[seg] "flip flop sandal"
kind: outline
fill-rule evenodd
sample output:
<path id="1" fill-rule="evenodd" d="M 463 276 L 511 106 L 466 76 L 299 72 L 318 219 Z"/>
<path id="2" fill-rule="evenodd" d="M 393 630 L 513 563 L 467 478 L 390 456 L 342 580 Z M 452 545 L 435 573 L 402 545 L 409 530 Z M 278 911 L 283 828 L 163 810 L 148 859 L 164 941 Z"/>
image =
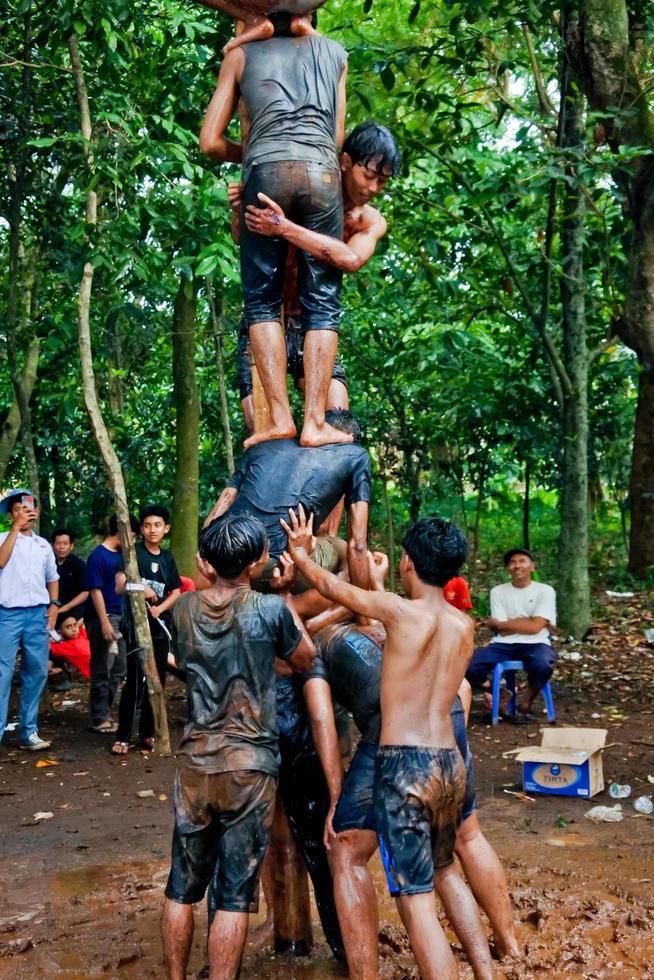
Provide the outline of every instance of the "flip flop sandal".
<path id="1" fill-rule="evenodd" d="M 128 754 L 129 748 L 129 744 L 125 742 L 116 741 L 112 746 L 110 751 L 112 755 L 120 756 L 124 756 Z"/>

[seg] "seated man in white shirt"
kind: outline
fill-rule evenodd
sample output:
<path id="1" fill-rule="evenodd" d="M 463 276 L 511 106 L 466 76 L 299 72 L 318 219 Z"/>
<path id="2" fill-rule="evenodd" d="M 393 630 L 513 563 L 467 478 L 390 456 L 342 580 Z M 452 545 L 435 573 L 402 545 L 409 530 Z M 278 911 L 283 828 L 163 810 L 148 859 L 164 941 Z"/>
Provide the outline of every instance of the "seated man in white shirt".
<path id="1" fill-rule="evenodd" d="M 549 628 L 556 625 L 556 595 L 553 587 L 531 580 L 536 565 L 528 549 L 514 548 L 505 554 L 503 560 L 512 581 L 494 587 L 490 592 L 491 617 L 485 623 L 495 633 L 489 645 L 476 649 L 465 677 L 475 690 L 484 685 L 496 664 L 507 660 L 521 660 L 527 673 L 528 687 L 515 719 L 521 723 L 530 720 L 529 711 L 535 697 L 550 679 L 557 656 L 550 642 Z"/>

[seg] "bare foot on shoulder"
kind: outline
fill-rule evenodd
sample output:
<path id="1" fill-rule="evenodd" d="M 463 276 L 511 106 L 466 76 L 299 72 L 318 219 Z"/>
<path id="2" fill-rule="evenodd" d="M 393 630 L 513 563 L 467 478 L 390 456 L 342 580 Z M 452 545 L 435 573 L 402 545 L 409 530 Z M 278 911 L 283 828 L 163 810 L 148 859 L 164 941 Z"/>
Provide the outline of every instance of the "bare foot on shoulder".
<path id="1" fill-rule="evenodd" d="M 239 35 L 231 39 L 223 48 L 223 53 L 226 54 L 231 50 L 246 43 L 264 40 L 271 37 L 274 33 L 274 27 L 271 21 L 266 17 L 258 17 L 253 14 L 253 19 Z"/>
<path id="2" fill-rule="evenodd" d="M 318 34 L 318 31 L 312 26 L 310 16 L 293 17 L 291 23 L 291 33 L 296 36 L 306 36 Z"/>
<path id="3" fill-rule="evenodd" d="M 307 447 L 317 447 L 330 444 L 348 444 L 353 442 L 353 438 L 352 434 L 343 432 L 327 423 L 326 422 L 320 427 L 305 422 L 300 439 L 300 445 Z"/>
<path id="4" fill-rule="evenodd" d="M 247 438 L 244 442 L 244 446 L 246 449 L 264 442 L 279 439 L 291 439 L 295 438 L 297 434 L 297 430 L 291 419 L 290 424 L 283 426 L 272 426 L 255 433 Z"/>

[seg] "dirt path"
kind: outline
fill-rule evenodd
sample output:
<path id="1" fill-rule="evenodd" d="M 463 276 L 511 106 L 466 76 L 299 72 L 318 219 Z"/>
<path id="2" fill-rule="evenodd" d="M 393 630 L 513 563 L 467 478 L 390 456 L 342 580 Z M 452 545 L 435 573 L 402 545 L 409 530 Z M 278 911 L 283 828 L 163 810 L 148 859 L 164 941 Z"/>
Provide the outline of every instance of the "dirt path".
<path id="1" fill-rule="evenodd" d="M 0 756 L 0 978 L 146 978 L 162 976 L 158 915 L 167 873 L 174 760 L 132 752 L 125 760 L 108 755 L 109 740 L 86 732 L 85 689 L 55 696 L 40 731 L 54 738 L 50 767 L 36 767 L 41 758 L 17 750 L 15 734 L 7 735 Z M 619 824 L 592 824 L 583 817 L 589 801 L 545 796 L 530 804 L 503 792 L 520 789 L 520 766 L 502 755 L 538 731 L 501 724 L 495 731 L 474 713 L 469 735 L 475 756 L 481 825 L 505 862 L 525 956 L 520 962 L 498 965 L 497 976 L 632 980 L 654 976 L 654 818 L 635 815 L 629 800 L 624 805 L 625 819 Z M 584 662 L 561 667 L 555 693 L 559 723 L 609 727 L 604 775 L 631 783 L 635 795 L 653 790 L 646 777 L 654 774 L 651 686 L 654 650 L 630 647 L 616 681 L 615 656 L 607 666 L 599 653 L 584 653 Z M 288 960 L 265 951 L 248 953 L 242 976 L 278 980 L 340 976 L 315 925 L 316 946 L 311 960 Z M 377 868 L 380 903 L 382 974 L 390 979 L 416 976 L 406 942 Z M 179 737 L 184 709 L 181 687 L 173 680 L 170 686 L 173 740 Z M 204 910 L 198 912 L 192 970 L 203 966 Z M 52 811 L 53 819 L 35 822 L 34 813 Z M 592 803 L 611 803 L 605 791 Z M 461 977 L 472 976 L 462 962 Z M 153 796 L 136 796 L 147 789 Z"/>

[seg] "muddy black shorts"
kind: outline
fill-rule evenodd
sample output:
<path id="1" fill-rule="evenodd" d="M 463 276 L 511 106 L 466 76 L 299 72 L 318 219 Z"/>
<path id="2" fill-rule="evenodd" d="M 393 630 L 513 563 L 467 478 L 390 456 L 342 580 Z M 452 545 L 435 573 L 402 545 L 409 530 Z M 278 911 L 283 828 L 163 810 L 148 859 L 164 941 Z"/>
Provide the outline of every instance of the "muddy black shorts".
<path id="1" fill-rule="evenodd" d="M 374 803 L 374 784 L 377 747 L 376 743 L 360 742 L 344 777 L 342 789 L 336 809 L 333 823 L 336 833 L 354 829 L 377 831 Z M 463 707 L 460 699 L 457 695 L 451 713 L 455 741 L 466 766 L 466 784 L 460 819 L 461 824 L 477 809 L 472 756 L 467 737 Z"/>
<path id="2" fill-rule="evenodd" d="M 260 870 L 270 836 L 276 791 L 276 779 L 270 775 L 250 770 L 205 774 L 179 769 L 176 776 L 174 791 L 175 826 L 173 832 L 171 868 L 165 891 L 166 897 L 181 904 L 191 904 L 200 901 L 209 888 L 209 906 L 214 910 L 247 912 L 257 893 Z"/>
<path id="3" fill-rule="evenodd" d="M 343 211 L 340 171 L 316 163 L 300 161 L 279 161 L 254 165 L 243 187 L 242 216 L 250 203 L 261 207 L 257 194 L 262 191 L 280 205 L 289 219 L 305 227 L 338 239 L 343 239 Z M 242 217 L 240 229 L 241 276 L 247 325 L 279 320 L 282 305 L 288 243 L 282 237 L 269 237 L 249 231 Z M 338 330 L 341 312 L 340 298 L 342 271 L 298 248 L 298 297 L 304 330 Z"/>
<path id="4" fill-rule="evenodd" d="M 287 317 L 285 325 L 285 331 L 287 362 L 287 372 L 294 380 L 297 389 L 304 378 L 303 352 L 305 333 L 299 320 L 293 317 Z M 237 376 L 240 400 L 252 395 L 252 376 L 250 356 L 248 349 L 249 343 L 249 333 L 246 321 L 242 319 L 239 331 L 237 350 Z M 341 382 L 347 390 L 348 385 L 346 372 L 337 353 L 335 357 L 332 372 L 332 379 Z"/>
<path id="5" fill-rule="evenodd" d="M 459 749 L 411 746 L 379 745 L 377 752 L 374 797 L 380 852 L 386 873 L 391 895 L 409 895 L 433 891 L 435 870 L 453 862 L 456 833 L 465 791 L 466 773 Z"/>
<path id="6" fill-rule="evenodd" d="M 354 829 L 377 831 L 373 799 L 377 744 L 368 742 L 360 742 L 345 775 L 340 795 L 333 819 L 333 826 L 336 833 Z"/>

